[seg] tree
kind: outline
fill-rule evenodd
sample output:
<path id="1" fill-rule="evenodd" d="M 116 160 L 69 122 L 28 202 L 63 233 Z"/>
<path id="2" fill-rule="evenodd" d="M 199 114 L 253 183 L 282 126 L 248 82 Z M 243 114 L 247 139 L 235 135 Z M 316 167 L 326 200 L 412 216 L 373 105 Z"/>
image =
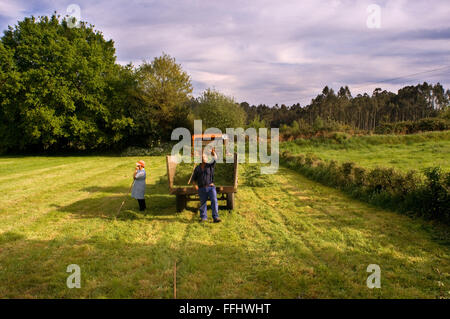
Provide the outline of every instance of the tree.
<path id="1" fill-rule="evenodd" d="M 431 85 L 425 82 L 414 86 L 406 86 L 399 90 L 397 94 L 376 88 L 370 97 L 367 93 L 353 97 L 348 87 L 341 87 L 336 94 L 332 88 L 325 86 L 321 93 L 311 100 L 310 104 L 304 107 L 297 104 L 287 107 L 283 105 L 270 107 L 266 105 L 250 105 L 242 103 L 250 121 L 258 116 L 272 127 L 290 127 L 291 132 L 296 131 L 295 121 L 302 121 L 309 126 L 322 127 L 322 130 L 329 129 L 343 124 L 345 128 L 350 125 L 354 128 L 373 131 L 378 126 L 387 122 L 410 121 L 416 121 L 420 119 L 437 116 L 445 113 L 450 101 L 450 91 L 443 88 L 441 84 Z M 322 120 L 322 124 L 317 121 L 318 117 Z"/>
<path id="2" fill-rule="evenodd" d="M 223 132 L 225 132 L 227 128 L 237 128 L 241 127 L 244 128 L 246 120 L 246 115 L 243 109 L 234 99 L 214 90 L 208 89 L 198 98 L 193 110 L 195 119 L 201 119 L 203 124 L 204 128 L 209 128 L 214 127 L 219 129 Z"/>
<path id="3" fill-rule="evenodd" d="M 108 99 L 108 94 L 111 90 L 111 83 L 117 81 L 117 74 L 121 71 L 121 67 L 115 63 L 115 52 L 113 40 L 106 41 L 101 32 L 94 30 L 92 25 L 88 26 L 83 21 L 78 28 L 69 28 L 66 19 L 59 21 L 59 16 L 55 14 L 50 17 L 26 18 L 13 27 L 10 26 L 1 39 L 0 50 L 0 142 L 4 149 L 14 150 L 51 149 L 64 148 L 84 150 L 106 147 L 123 138 L 122 132 L 128 130 L 132 125 L 132 121 L 124 112 L 124 108 L 112 109 L 114 103 Z M 120 105 L 125 103 L 122 99 Z"/>
<path id="4" fill-rule="evenodd" d="M 250 128 L 255 128 L 257 131 L 260 128 L 266 128 L 267 126 L 264 120 L 262 118 L 261 120 L 258 114 L 255 118 L 248 123 L 247 127 Z"/>
<path id="5" fill-rule="evenodd" d="M 166 139 L 170 139 L 170 135 L 173 129 L 180 126 L 185 127 L 189 124 L 188 120 L 190 111 L 188 104 L 193 89 L 192 86 L 190 76 L 182 69 L 181 65 L 176 63 L 176 60 L 167 54 L 163 53 L 163 55 L 155 58 L 151 63 L 144 62 L 137 70 L 138 91 L 137 95 L 142 103 L 140 107 L 136 110 L 136 121 L 140 128 L 139 134 L 144 135 L 149 135 L 155 138 Z"/>

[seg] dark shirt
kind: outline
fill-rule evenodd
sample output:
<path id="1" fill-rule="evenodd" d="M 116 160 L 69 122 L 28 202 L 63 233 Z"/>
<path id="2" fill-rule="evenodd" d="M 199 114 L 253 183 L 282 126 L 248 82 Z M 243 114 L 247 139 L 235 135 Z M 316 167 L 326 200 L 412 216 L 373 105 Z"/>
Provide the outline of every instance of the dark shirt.
<path id="1" fill-rule="evenodd" d="M 208 186 L 212 183 L 214 182 L 214 171 L 216 162 L 215 160 L 211 163 L 205 163 L 205 165 L 204 169 L 202 169 L 201 164 L 196 167 L 194 171 L 192 179 L 197 183 L 198 187 L 204 187 Z"/>

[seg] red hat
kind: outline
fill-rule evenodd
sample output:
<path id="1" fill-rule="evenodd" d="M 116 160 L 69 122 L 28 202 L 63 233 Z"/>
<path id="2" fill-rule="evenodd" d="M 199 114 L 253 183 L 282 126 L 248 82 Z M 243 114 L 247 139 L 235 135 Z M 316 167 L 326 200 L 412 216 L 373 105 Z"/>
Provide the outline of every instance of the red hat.
<path id="1" fill-rule="evenodd" d="M 145 162 L 142 160 L 141 160 L 137 162 L 136 165 L 141 165 L 139 166 L 145 167 Z"/>

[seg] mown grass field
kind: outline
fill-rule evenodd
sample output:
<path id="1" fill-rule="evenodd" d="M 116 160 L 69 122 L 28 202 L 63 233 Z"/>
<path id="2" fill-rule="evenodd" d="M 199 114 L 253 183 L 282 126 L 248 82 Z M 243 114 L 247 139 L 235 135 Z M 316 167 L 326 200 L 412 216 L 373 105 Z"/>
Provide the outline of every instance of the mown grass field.
<path id="1" fill-rule="evenodd" d="M 393 167 L 405 171 L 413 169 L 420 170 L 428 167 L 439 166 L 445 170 L 450 170 L 450 131 L 442 132 L 431 132 L 407 135 L 388 135 L 358 136 L 336 142 L 331 139 L 323 140 L 302 140 L 282 143 L 279 149 L 291 151 L 292 153 L 313 154 L 322 159 L 335 160 L 342 162 L 352 161 L 365 168 L 373 168 L 378 166 L 387 167 Z"/>
<path id="2" fill-rule="evenodd" d="M 339 191 L 311 181 L 288 169 L 280 168 L 278 174 L 259 178 L 254 173 L 254 167 L 241 165 L 235 211 L 220 210 L 222 224 L 198 223 L 197 202 L 190 202 L 189 209 L 175 214 L 175 198 L 167 193 L 165 157 L 147 157 L 147 213 L 139 213 L 136 201 L 129 198 L 117 220 L 114 216 L 130 184 L 136 157 L 1 157 L 0 163 L 0 298 L 173 298 L 173 264 L 177 261 L 177 294 L 179 298 L 435 298 L 450 296 L 450 252 L 448 228 L 373 207 L 350 198 Z M 368 264 L 378 264 L 381 268 L 381 289 L 369 289 L 366 285 Z M 66 284 L 68 264 L 78 264 L 81 268 L 81 288 L 68 289 Z"/>

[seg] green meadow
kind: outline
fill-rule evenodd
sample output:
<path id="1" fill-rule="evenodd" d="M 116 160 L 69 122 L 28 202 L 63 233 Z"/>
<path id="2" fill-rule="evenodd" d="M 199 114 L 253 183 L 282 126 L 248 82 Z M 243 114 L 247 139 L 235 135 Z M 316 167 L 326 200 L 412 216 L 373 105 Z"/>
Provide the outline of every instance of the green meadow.
<path id="1" fill-rule="evenodd" d="M 313 154 L 322 159 L 333 160 L 344 162 L 352 161 L 359 165 L 366 168 L 373 168 L 378 166 L 387 167 L 393 167 L 405 171 L 413 169 L 420 170 L 428 167 L 439 166 L 445 170 L 450 170 L 450 131 L 445 131 L 441 132 L 431 132 L 406 135 L 388 135 L 356 136 L 352 137 L 344 135 L 339 135 L 334 139 L 300 139 L 289 142 L 281 143 L 280 149 L 289 151 L 292 153 Z"/>
<path id="2" fill-rule="evenodd" d="M 339 191 L 311 181 L 291 170 L 281 167 L 276 175 L 257 175 L 258 165 L 240 165 L 236 209 L 232 211 L 220 209 L 221 223 L 214 225 L 208 208 L 209 223 L 198 223 L 198 202 L 189 202 L 188 209 L 176 214 L 175 197 L 168 195 L 165 157 L 143 157 L 147 164 L 147 212 L 139 213 L 137 202 L 129 197 L 119 215 L 117 211 L 129 188 L 136 157 L 0 157 L 0 298 L 173 298 L 173 269 L 177 262 L 177 298 L 449 298 L 450 249 L 449 232 L 446 226 L 380 209 L 353 199 Z M 432 147 L 427 141 L 383 149 L 406 161 L 398 166 L 407 168 L 408 161 L 418 161 L 403 155 L 408 147 L 438 149 L 437 155 L 427 155 L 428 161 L 441 159 L 443 165 L 448 165 L 448 160 L 440 154 L 449 147 L 448 140 Z M 378 264 L 381 269 L 381 289 L 369 289 L 366 284 L 368 264 Z M 81 267 L 81 288 L 70 289 L 66 286 L 67 268 L 72 263 Z M 379 147 L 375 145 L 363 150 L 350 149 L 340 158 L 376 152 Z M 376 160 L 364 159 L 368 165 L 376 165 Z M 329 157 L 343 150 L 329 150 Z"/>

